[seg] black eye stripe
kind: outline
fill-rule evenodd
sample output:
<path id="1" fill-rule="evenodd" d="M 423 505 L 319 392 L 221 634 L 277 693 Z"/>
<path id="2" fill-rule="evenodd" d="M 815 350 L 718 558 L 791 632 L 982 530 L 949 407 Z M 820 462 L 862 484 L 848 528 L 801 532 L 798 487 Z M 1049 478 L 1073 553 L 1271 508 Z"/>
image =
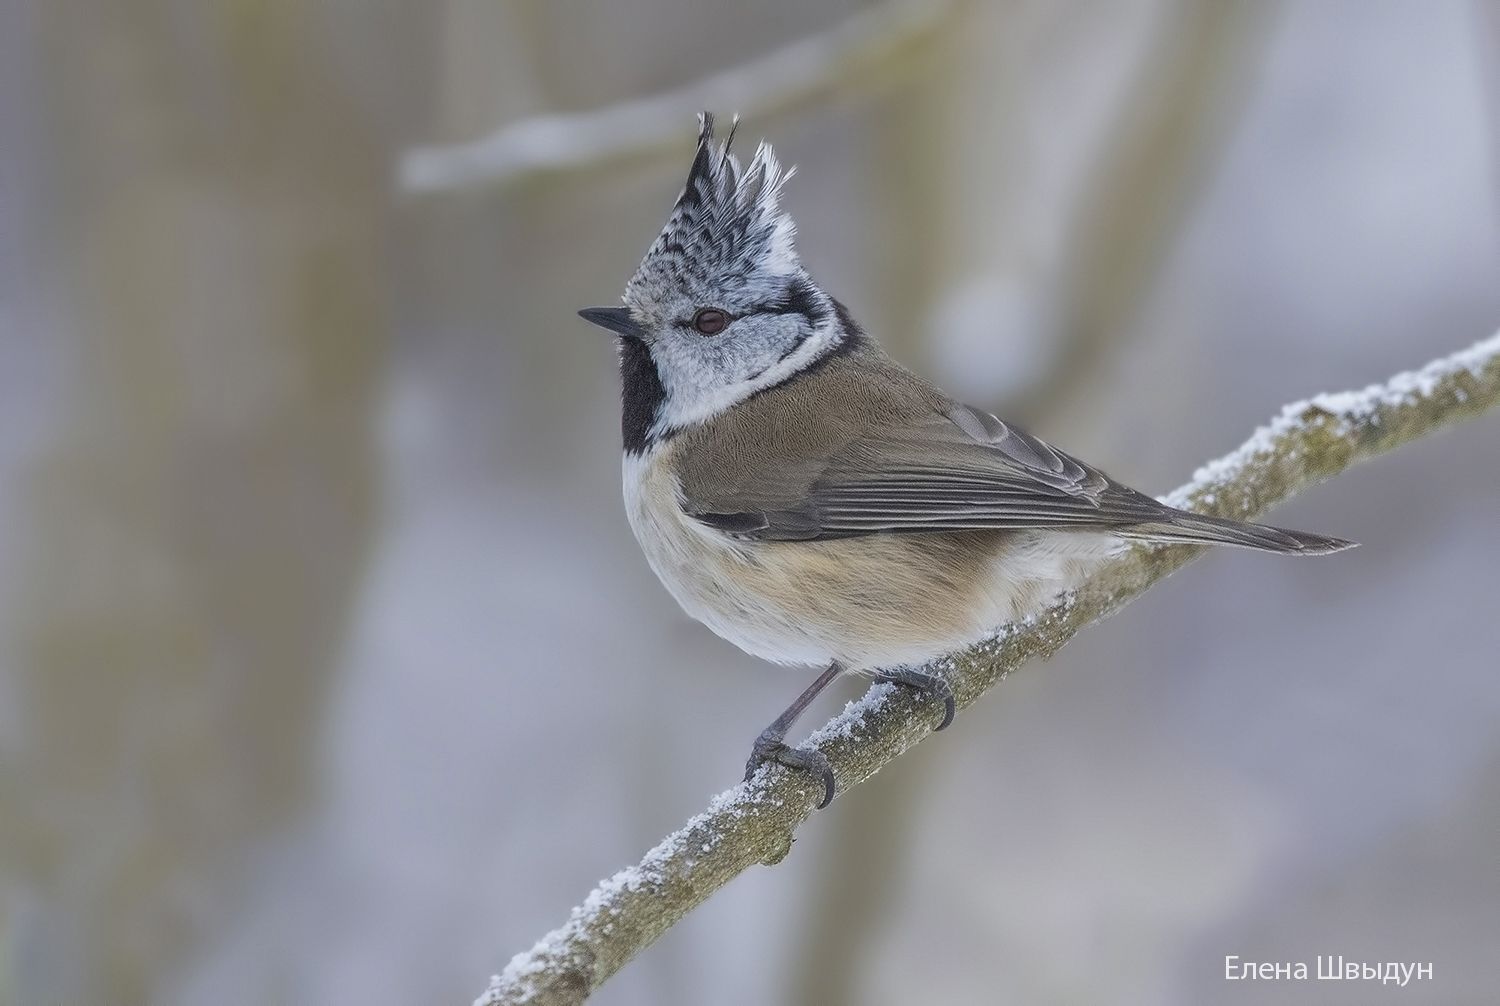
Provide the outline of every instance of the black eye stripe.
<path id="1" fill-rule="evenodd" d="M 826 313 L 816 298 L 811 284 L 805 280 L 796 280 L 789 286 L 783 299 L 778 303 L 763 307 L 757 312 L 777 315 L 800 314 L 806 317 L 815 325 L 823 320 Z"/>
<path id="2" fill-rule="evenodd" d="M 814 288 L 805 279 L 792 282 L 781 300 L 772 303 L 751 307 L 737 315 L 721 308 L 701 307 L 692 317 L 676 319 L 675 326 L 685 329 L 697 329 L 698 320 L 706 311 L 717 311 L 725 317 L 724 328 L 743 317 L 758 315 L 773 315 L 780 316 L 796 314 L 805 316 L 815 327 L 826 320 L 828 312 L 815 295 Z M 722 328 L 713 334 L 723 332 Z"/>

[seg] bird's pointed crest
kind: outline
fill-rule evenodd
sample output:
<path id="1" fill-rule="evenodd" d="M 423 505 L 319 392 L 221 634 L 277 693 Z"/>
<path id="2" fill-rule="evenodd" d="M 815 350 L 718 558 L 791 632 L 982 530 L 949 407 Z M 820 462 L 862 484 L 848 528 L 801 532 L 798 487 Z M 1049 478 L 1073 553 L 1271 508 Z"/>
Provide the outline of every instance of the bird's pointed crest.
<path id="1" fill-rule="evenodd" d="M 699 115 L 700 128 L 696 153 L 685 185 L 661 233 L 651 245 L 626 290 L 626 300 L 637 305 L 655 300 L 664 286 L 688 283 L 731 286 L 788 276 L 802 270 L 794 247 L 795 225 L 779 204 L 782 187 L 795 171 L 782 168 L 769 144 L 762 142 L 746 168 L 730 150 L 738 125 L 737 115 L 722 145 L 714 142 L 714 117 L 706 111 Z"/>

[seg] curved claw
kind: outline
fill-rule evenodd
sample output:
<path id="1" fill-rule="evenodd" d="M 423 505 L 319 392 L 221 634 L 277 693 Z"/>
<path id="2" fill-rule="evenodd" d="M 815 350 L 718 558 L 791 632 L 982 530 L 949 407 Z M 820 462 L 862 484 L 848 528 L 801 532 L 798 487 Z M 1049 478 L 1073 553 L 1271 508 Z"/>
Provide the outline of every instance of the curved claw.
<path id="1" fill-rule="evenodd" d="M 824 795 L 820 802 L 814 808 L 820 810 L 828 807 L 835 795 L 836 789 L 836 780 L 831 768 L 828 764 L 826 758 L 819 757 L 822 761 L 822 766 L 817 772 L 824 787 Z"/>
<path id="2" fill-rule="evenodd" d="M 946 682 L 943 682 L 943 690 L 938 694 L 944 704 L 944 715 L 941 721 L 935 728 L 935 732 L 945 730 L 953 721 L 956 714 L 956 699 L 951 689 Z"/>

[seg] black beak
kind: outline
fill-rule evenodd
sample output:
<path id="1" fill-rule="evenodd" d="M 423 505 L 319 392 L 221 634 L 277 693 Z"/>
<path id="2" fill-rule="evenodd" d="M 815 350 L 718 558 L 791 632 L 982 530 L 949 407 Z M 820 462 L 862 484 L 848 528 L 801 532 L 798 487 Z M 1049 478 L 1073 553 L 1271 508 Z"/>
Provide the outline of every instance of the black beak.
<path id="1" fill-rule="evenodd" d="M 578 313 L 583 319 L 626 338 L 644 340 L 647 332 L 632 319 L 629 309 L 624 307 L 606 308 L 582 308 Z"/>

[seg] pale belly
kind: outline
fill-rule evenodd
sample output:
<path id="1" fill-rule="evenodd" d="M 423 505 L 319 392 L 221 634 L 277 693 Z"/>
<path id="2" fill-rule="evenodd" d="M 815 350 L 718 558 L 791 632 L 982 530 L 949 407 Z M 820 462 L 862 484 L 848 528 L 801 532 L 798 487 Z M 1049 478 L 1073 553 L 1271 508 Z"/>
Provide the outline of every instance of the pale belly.
<path id="1" fill-rule="evenodd" d="M 690 616 L 747 652 L 780 664 L 818 665 L 837 660 L 853 671 L 918 665 L 972 643 L 1002 623 L 1022 615 L 1080 579 L 1095 560 L 1119 548 L 1116 540 L 1102 535 L 987 531 L 910 535 L 885 534 L 818 542 L 743 542 L 711 529 L 682 512 L 676 481 L 654 459 L 626 457 L 625 500 L 629 522 L 655 574 Z"/>

